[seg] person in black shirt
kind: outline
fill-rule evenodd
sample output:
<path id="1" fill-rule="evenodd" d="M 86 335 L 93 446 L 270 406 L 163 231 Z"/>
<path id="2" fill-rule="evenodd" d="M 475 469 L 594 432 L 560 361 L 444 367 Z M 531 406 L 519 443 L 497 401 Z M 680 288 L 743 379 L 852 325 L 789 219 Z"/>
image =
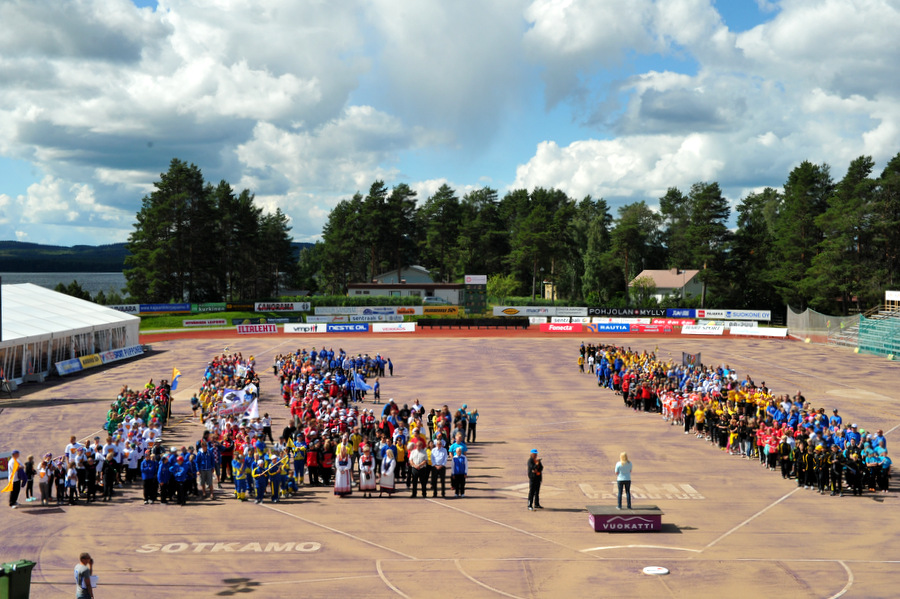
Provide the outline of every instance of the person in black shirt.
<path id="1" fill-rule="evenodd" d="M 527 465 L 529 481 L 528 510 L 539 509 L 543 509 L 540 503 L 540 488 L 542 480 L 542 476 L 543 466 L 537 449 L 532 449 Z"/>

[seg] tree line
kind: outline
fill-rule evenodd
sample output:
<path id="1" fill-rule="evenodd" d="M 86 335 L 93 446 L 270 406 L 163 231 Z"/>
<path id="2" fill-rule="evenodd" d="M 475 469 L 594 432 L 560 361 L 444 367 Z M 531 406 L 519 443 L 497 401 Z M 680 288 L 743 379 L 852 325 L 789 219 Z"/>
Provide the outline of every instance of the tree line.
<path id="1" fill-rule="evenodd" d="M 298 267 L 299 284 L 315 292 L 345 293 L 348 283 L 371 280 L 376 274 L 418 263 L 429 269 L 436 281 L 459 282 L 464 274 L 488 274 L 495 293 L 535 296 L 537 281 L 551 280 L 561 299 L 614 306 L 656 303 L 649 293 L 636 293 L 628 285 L 643 269 L 698 269 L 706 292 L 705 297 L 668 298 L 666 304 L 685 306 L 779 309 L 785 304 L 801 309 L 809 307 L 828 313 L 864 310 L 881 302 L 885 288 L 897 288 L 900 275 L 900 153 L 875 177 L 873 158 L 864 155 L 852 161 L 844 178 L 835 182 L 827 165 L 804 161 L 789 173 L 782 189 L 767 188 L 742 198 L 736 208 L 736 229 L 728 227 L 733 211 L 717 182 L 697 182 L 687 190 L 670 187 L 655 208 L 640 200 L 621 206 L 614 215 L 605 199 L 588 196 L 577 200 L 556 189 L 511 190 L 502 197 L 488 186 L 461 196 L 446 184 L 419 204 L 416 192 L 403 182 L 389 189 L 382 180 L 373 182 L 366 196 L 359 192 L 335 205 L 315 246 L 301 251 Z"/>
<path id="2" fill-rule="evenodd" d="M 126 288 L 130 299 L 141 302 L 203 302 L 249 300 L 276 297 L 283 286 L 295 276 L 296 267 L 287 216 L 279 209 L 268 214 L 255 204 L 253 193 L 246 189 L 237 194 L 229 183 L 223 180 L 215 186 L 205 181 L 199 168 L 175 158 L 171 162 L 168 171 L 161 174 L 151 193 L 144 197 L 127 244 L 129 254 L 125 260 Z"/>

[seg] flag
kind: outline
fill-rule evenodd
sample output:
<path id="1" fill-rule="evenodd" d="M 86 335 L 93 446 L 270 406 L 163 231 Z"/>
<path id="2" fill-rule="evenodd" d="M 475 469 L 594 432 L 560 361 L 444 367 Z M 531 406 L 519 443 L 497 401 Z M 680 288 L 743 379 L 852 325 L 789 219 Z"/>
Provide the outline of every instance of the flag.
<path id="1" fill-rule="evenodd" d="M 368 391 L 372 390 L 372 386 L 368 385 L 360 374 L 357 372 L 355 376 L 355 385 L 358 390 Z"/>
<path id="2" fill-rule="evenodd" d="M 683 354 L 682 358 L 682 362 L 684 366 L 701 366 L 701 353 L 691 354 L 686 352 L 682 352 Z"/>
<path id="3" fill-rule="evenodd" d="M 173 372 L 171 384 L 171 391 L 174 392 L 177 390 L 178 382 L 179 378 L 181 375 L 180 371 L 176 368 L 173 367 Z"/>
<path id="4" fill-rule="evenodd" d="M 13 484 L 17 477 L 18 471 L 21 466 L 17 460 L 10 455 L 7 461 L 6 468 L 8 475 L 8 481 L 6 485 L 3 489 L 0 489 L 0 493 L 12 492 Z"/>
<path id="5" fill-rule="evenodd" d="M 243 390 L 225 389 L 222 402 L 218 408 L 218 415 L 222 417 L 241 414 L 245 412 L 250 405 L 250 401 Z"/>
<path id="6" fill-rule="evenodd" d="M 253 419 L 259 418 L 258 404 L 258 400 L 254 399 L 250 404 L 250 405 L 243 414 L 242 418 Z"/>

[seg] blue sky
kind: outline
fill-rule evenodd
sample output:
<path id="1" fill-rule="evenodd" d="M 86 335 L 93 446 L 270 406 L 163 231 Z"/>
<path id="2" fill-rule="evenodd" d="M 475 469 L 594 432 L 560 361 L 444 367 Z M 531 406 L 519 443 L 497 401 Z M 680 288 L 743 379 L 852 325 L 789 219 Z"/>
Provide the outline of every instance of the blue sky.
<path id="1" fill-rule="evenodd" d="M 803 160 L 829 163 L 836 178 L 857 155 L 872 155 L 879 170 L 900 148 L 900 81 L 895 75 L 900 43 L 892 25 L 900 21 L 897 4 L 888 0 L 505 0 L 348 1 L 337 3 L 289 0 L 91 0 L 62 4 L 49 0 L 11 0 L 0 4 L 0 238 L 65 245 L 125 242 L 142 199 L 174 156 L 197 164 L 211 183 L 225 178 L 238 190 L 249 188 L 267 211 L 280 207 L 291 219 L 296 240 L 316 240 L 333 204 L 378 180 L 412 185 L 422 201 L 446 182 L 461 195 L 488 184 L 503 194 L 513 188 L 559 187 L 575 198 L 604 196 L 613 208 L 641 199 L 655 206 L 668 187 L 687 188 L 696 181 L 718 181 L 732 203 L 765 186 L 781 187 L 791 168 Z"/>

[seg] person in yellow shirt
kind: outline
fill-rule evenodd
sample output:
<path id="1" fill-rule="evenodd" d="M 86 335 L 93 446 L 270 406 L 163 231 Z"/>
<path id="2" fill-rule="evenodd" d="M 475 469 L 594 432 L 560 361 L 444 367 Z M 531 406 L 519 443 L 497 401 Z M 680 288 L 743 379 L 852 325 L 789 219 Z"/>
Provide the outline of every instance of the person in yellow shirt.
<path id="1" fill-rule="evenodd" d="M 10 492 L 9 503 L 10 508 L 15 509 L 18 507 L 18 498 L 20 491 L 21 485 L 25 476 L 24 468 L 19 460 L 20 454 L 19 450 L 13 450 L 7 465 L 8 475 L 8 483 L 0 492 Z"/>

